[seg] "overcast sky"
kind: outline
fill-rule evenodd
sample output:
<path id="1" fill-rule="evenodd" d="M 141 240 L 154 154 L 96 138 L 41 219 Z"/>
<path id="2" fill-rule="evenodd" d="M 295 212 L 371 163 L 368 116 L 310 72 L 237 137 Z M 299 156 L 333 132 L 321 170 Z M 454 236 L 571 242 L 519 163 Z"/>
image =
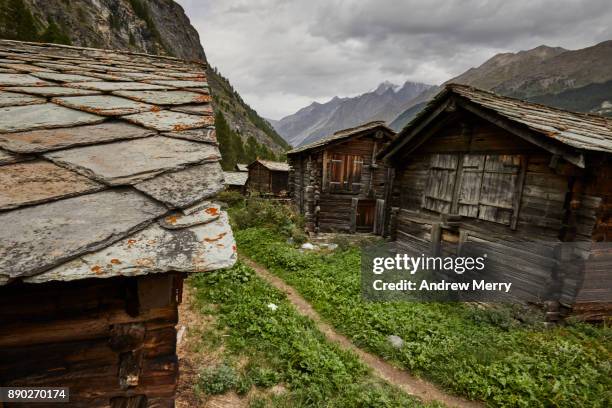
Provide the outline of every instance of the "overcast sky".
<path id="1" fill-rule="evenodd" d="M 315 101 L 324 102 L 335 96 L 352 96 L 371 90 L 385 80 L 401 84 L 407 80 L 438 84 L 484 62 L 498 52 L 517 52 L 543 44 L 571 49 L 583 48 L 612 38 L 612 3 L 608 0 L 403 0 L 178 0 L 198 31 L 210 64 L 218 67 L 250 105 L 266 118 L 279 119 Z"/>

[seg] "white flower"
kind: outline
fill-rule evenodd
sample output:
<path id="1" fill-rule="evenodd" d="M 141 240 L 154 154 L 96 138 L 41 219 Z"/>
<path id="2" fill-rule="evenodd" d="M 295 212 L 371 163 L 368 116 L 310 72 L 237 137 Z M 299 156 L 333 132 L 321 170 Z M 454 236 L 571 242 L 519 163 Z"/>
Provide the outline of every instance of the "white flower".
<path id="1" fill-rule="evenodd" d="M 275 311 L 279 308 L 278 307 L 277 305 L 273 303 L 269 303 L 267 306 L 270 310 Z"/>

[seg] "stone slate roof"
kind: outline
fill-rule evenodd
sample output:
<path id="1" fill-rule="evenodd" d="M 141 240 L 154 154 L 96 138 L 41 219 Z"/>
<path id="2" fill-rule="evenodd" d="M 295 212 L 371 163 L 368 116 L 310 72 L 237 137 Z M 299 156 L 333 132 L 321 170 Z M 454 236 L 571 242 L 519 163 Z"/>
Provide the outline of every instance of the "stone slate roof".
<path id="1" fill-rule="evenodd" d="M 518 99 L 507 97 L 466 85 L 456 84 L 447 84 L 428 104 L 400 133 L 397 139 L 378 156 L 381 157 L 397 151 L 396 146 L 405 142 L 404 138 L 415 129 L 428 117 L 433 114 L 440 105 L 451 96 L 455 96 L 526 127 L 545 138 L 553 139 L 569 147 L 583 151 L 593 151 L 612 152 L 612 118 L 597 115 L 573 112 L 547 106 Z"/>
<path id="2" fill-rule="evenodd" d="M 240 171 L 236 171 L 238 172 L 224 172 L 224 176 L 225 182 L 226 185 L 237 186 L 245 186 L 248 178 L 248 173 Z"/>
<path id="3" fill-rule="evenodd" d="M 280 162 L 258 159 L 248 165 L 248 167 L 250 167 L 255 163 L 259 163 L 268 169 L 268 170 L 273 171 L 288 172 L 290 169 L 288 163 L 284 162 Z"/>
<path id="4" fill-rule="evenodd" d="M 395 131 L 388 127 L 386 125 L 384 121 L 373 121 L 362 124 L 358 126 L 337 131 L 331 135 L 322 138 L 316 141 L 306 145 L 298 147 L 288 152 L 287 155 L 291 155 L 300 153 L 322 147 L 334 143 L 340 142 L 355 136 L 361 135 L 377 129 L 383 130 L 384 131 L 391 136 L 395 136 Z"/>
<path id="5" fill-rule="evenodd" d="M 237 171 L 244 172 L 248 172 L 248 166 L 247 164 L 237 163 L 235 166 L 235 170 Z"/>
<path id="6" fill-rule="evenodd" d="M 172 271 L 201 272 L 231 266 L 236 258 L 234 239 L 226 215 L 212 200 L 224 187 L 205 66 L 172 58 L 124 52 L 1 40 L 0 45 L 0 226 L 0 286 L 18 278 L 28 282 L 139 275 Z"/>

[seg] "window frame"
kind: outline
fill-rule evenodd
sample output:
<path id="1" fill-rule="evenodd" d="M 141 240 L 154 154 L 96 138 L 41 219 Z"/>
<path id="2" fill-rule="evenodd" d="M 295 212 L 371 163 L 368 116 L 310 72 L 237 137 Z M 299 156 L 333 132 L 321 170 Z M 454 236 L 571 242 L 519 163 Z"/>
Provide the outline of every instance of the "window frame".
<path id="1" fill-rule="evenodd" d="M 363 156 L 343 153 L 329 153 L 329 169 L 324 170 L 327 172 L 329 170 L 329 174 L 327 174 L 327 183 L 331 192 L 340 193 L 359 193 L 363 185 L 362 181 L 364 174 L 364 167 L 365 163 Z"/>
<path id="2" fill-rule="evenodd" d="M 527 164 L 527 156 L 522 154 L 512 154 L 484 153 L 433 153 L 430 158 L 427 181 L 424 188 L 421 208 L 430 211 L 440 214 L 453 214 L 468 218 L 509 226 L 514 230 L 517 226 L 520 207 L 524 186 Z M 469 191 L 471 201 L 462 201 L 465 190 L 463 184 L 467 174 L 474 176 L 477 181 L 476 189 Z M 486 184 L 485 179 L 493 177 L 498 179 L 495 185 Z M 450 187 L 452 193 L 449 203 L 448 190 L 451 177 L 454 181 Z M 499 189 L 502 183 L 508 184 L 506 189 Z M 503 203 L 487 201 L 492 197 Z"/>

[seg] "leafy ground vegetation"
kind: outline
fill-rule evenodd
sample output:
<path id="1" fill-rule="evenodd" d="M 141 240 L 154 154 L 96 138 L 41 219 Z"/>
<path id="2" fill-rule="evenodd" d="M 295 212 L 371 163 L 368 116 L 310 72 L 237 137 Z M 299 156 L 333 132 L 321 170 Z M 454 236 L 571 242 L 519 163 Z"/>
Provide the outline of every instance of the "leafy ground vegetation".
<path id="1" fill-rule="evenodd" d="M 470 305 L 437 303 L 371 303 L 362 301 L 360 294 L 360 249 L 354 247 L 329 253 L 305 253 L 296 248 L 279 227 L 263 226 L 262 213 L 258 213 L 258 220 L 240 221 L 236 234 L 239 250 L 264 266 L 298 290 L 328 322 L 350 338 L 355 344 L 415 373 L 426 377 L 459 395 L 485 401 L 492 406 L 550 407 L 612 407 L 612 329 L 575 322 L 569 325 L 546 328 L 536 321 L 519 320 L 512 309 L 482 310 Z M 399 349 L 392 347 L 387 339 L 390 334 L 400 336 L 406 343 Z"/>
<path id="2" fill-rule="evenodd" d="M 304 221 L 302 217 L 294 212 L 291 206 L 275 201 L 263 198 L 251 196 L 248 200 L 238 201 L 231 193 L 220 198 L 232 206 L 229 211 L 233 230 L 243 230 L 254 227 L 263 227 L 281 237 L 288 238 L 291 243 L 300 244 L 307 240 L 307 236 L 304 232 Z"/>
<path id="3" fill-rule="evenodd" d="M 203 368 L 199 374 L 195 391 L 204 397 L 233 391 L 239 395 L 245 395 L 251 407 L 339 407 L 419 407 L 423 405 L 413 398 L 373 377 L 365 366 L 352 353 L 344 351 L 327 341 L 311 320 L 299 315 L 283 294 L 263 281 L 246 265 L 239 263 L 232 268 L 208 274 L 196 275 L 189 280 L 195 299 L 194 305 L 201 314 L 211 317 L 215 322 L 214 328 L 201 333 L 204 353 L 217 353 L 221 350 L 222 362 Z"/>

